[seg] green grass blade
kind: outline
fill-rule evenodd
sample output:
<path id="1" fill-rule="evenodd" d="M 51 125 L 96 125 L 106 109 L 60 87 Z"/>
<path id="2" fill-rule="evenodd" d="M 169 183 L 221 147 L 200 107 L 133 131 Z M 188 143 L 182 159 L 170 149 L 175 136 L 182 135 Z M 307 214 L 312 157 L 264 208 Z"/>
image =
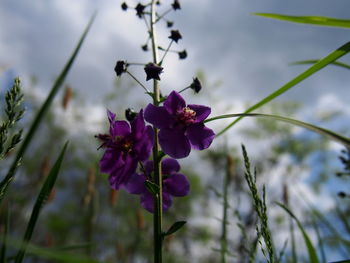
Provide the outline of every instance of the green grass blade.
<path id="1" fill-rule="evenodd" d="M 14 178 L 17 168 L 20 164 L 22 158 L 30 143 L 33 138 L 36 131 L 44 117 L 57 93 L 62 86 L 63 83 L 77 56 L 79 51 L 94 20 L 96 14 L 94 14 L 89 22 L 80 39 L 73 53 L 67 63 L 58 77 L 55 82 L 47 98 L 41 107 L 34 120 L 26 136 L 23 141 L 13 162 L 5 178 L 1 181 L 0 186 L 0 204 L 7 190 L 7 188 Z"/>
<path id="2" fill-rule="evenodd" d="M 1 244 L 0 257 L 0 262 L 6 262 L 5 259 L 6 259 L 7 241 L 7 236 L 9 228 L 10 218 L 10 210 L 8 204 L 5 209 L 5 219 L 3 223 L 4 227 L 3 232 L 3 234 L 1 238 L 2 246 Z"/>
<path id="3" fill-rule="evenodd" d="M 325 129 L 312 124 L 293 119 L 276 115 L 267 114 L 251 113 L 238 113 L 236 114 L 232 114 L 222 115 L 211 118 L 204 121 L 205 123 L 208 122 L 220 119 L 238 117 L 238 119 L 245 117 L 260 117 L 272 119 L 289 123 L 298 126 L 305 128 L 330 138 L 342 144 L 346 147 L 350 148 L 350 138 L 345 137 L 330 130 Z"/>
<path id="4" fill-rule="evenodd" d="M 301 65 L 314 64 L 318 62 L 320 60 L 315 59 L 313 60 L 308 60 L 298 61 L 290 63 L 290 65 Z M 350 69 L 350 65 L 340 62 L 335 61 L 329 64 L 332 64 L 330 65 L 338 66 L 343 68 Z"/>
<path id="5" fill-rule="evenodd" d="M 99 261 L 95 260 L 79 254 L 75 252 L 73 255 L 73 253 L 69 253 L 61 249 L 54 249 L 41 247 L 28 243 L 26 251 L 26 254 L 29 254 L 40 258 L 45 259 L 51 262 L 70 263 L 103 263 Z M 21 242 L 17 240 L 8 238 L 7 243 L 8 247 L 16 248 L 20 248 L 21 246 Z M 11 260 L 11 257 L 6 259 Z"/>
<path id="6" fill-rule="evenodd" d="M 298 23 L 315 25 L 320 26 L 333 27 L 350 28 L 350 20 L 346 19 L 341 19 L 329 17 L 319 16 L 294 16 L 278 14 L 268 13 L 253 13 L 253 15 L 260 16 L 268 18 L 281 20 L 291 22 Z"/>
<path id="7" fill-rule="evenodd" d="M 319 263 L 319 260 L 315 249 L 309 237 L 303 227 L 301 223 L 298 219 L 291 211 L 291 210 L 281 203 L 277 203 L 277 205 L 278 205 L 286 211 L 296 222 L 299 228 L 302 233 L 306 246 L 308 251 L 309 257 L 309 262 L 312 263 Z"/>
<path id="8" fill-rule="evenodd" d="M 348 42 L 331 53 L 313 65 L 305 71 L 284 85 L 280 88 L 269 95 L 257 103 L 246 110 L 245 113 L 249 113 L 257 109 L 266 104 L 295 86 L 299 83 L 317 72 L 329 64 L 332 63 L 349 52 L 350 50 L 350 42 Z M 242 116 L 231 123 L 217 134 L 216 138 L 221 135 L 243 118 Z"/>
<path id="9" fill-rule="evenodd" d="M 26 252 L 26 248 L 30 240 L 32 235 L 41 210 L 48 197 L 52 190 L 57 178 L 63 159 L 66 149 L 68 145 L 68 141 L 64 146 L 58 158 L 52 168 L 43 185 L 35 203 L 29 222 L 27 226 L 26 230 L 20 250 L 16 256 L 15 263 L 22 263 L 23 259 Z"/>

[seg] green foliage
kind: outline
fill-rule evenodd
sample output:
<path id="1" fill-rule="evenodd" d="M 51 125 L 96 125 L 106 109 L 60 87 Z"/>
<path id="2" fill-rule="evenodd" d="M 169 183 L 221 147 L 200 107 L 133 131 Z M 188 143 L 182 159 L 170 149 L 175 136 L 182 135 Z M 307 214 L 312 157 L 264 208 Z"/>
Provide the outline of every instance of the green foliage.
<path id="1" fill-rule="evenodd" d="M 5 120 L 1 123 L 0 128 L 0 160 L 4 159 L 5 156 L 21 141 L 22 135 L 22 130 L 14 132 L 12 136 L 9 136 L 11 131 L 14 127 L 17 122 L 21 119 L 24 113 L 24 108 L 22 107 L 23 95 L 21 89 L 21 84 L 19 78 L 15 78 L 14 83 L 11 89 L 7 91 L 5 96 L 6 106 L 4 110 L 6 115 Z"/>
<path id="2" fill-rule="evenodd" d="M 333 27 L 350 28 L 350 20 L 346 19 L 341 19 L 329 17 L 319 16 L 294 16 L 278 14 L 268 13 L 253 13 L 253 15 L 261 16 L 263 17 L 275 19 L 282 20 L 290 22 L 308 24 L 320 26 Z"/>
<path id="3" fill-rule="evenodd" d="M 8 187 L 14 178 L 17 168 L 36 132 L 45 115 L 48 111 L 50 107 L 55 96 L 62 86 L 67 75 L 70 70 L 72 65 L 75 60 L 89 30 L 94 20 L 95 14 L 89 22 L 69 60 L 56 80 L 48 96 L 35 117 L 33 122 L 15 158 L 6 176 L 0 183 L 0 204 L 6 193 Z"/>
<path id="4" fill-rule="evenodd" d="M 266 200 L 265 185 L 263 188 L 263 194 L 262 199 L 259 195 L 258 190 L 256 184 L 256 171 L 254 171 L 254 175 L 252 175 L 251 171 L 249 158 L 244 145 L 242 145 L 242 150 L 244 159 L 245 167 L 245 178 L 249 188 L 255 210 L 259 219 L 259 226 L 257 225 L 256 227 L 259 243 L 260 241 L 262 252 L 269 263 L 273 263 L 276 262 L 276 258 L 275 251 L 271 234 L 268 224 L 268 220 Z M 264 248 L 260 240 L 259 240 L 261 236 L 265 242 L 265 248 Z M 267 254 L 265 250 L 267 248 Z"/>
<path id="5" fill-rule="evenodd" d="M 245 114 L 250 113 L 255 110 L 263 106 L 284 93 L 301 82 L 317 72 L 328 65 L 332 63 L 341 57 L 347 54 L 350 50 L 350 41 L 337 49 L 313 65 L 305 71 L 284 85 L 280 88 L 269 95 L 257 103 L 250 107 L 244 112 Z M 241 116 L 238 118 L 218 133 L 217 136 L 221 135 L 233 126 L 245 116 Z"/>
<path id="6" fill-rule="evenodd" d="M 299 228 L 302 233 L 304 240 L 308 251 L 309 257 L 309 261 L 307 262 L 314 263 L 319 263 L 319 259 L 318 258 L 317 253 L 311 241 L 311 240 L 304 229 L 301 223 L 298 219 L 292 212 L 291 210 L 284 205 L 280 203 L 276 203 L 282 208 L 296 221 Z"/>
<path id="7" fill-rule="evenodd" d="M 15 260 L 15 263 L 22 263 L 26 250 L 28 244 L 31 238 L 40 213 L 44 204 L 51 192 L 56 181 L 63 159 L 68 143 L 66 143 L 63 148 L 58 158 L 46 179 L 43 185 L 35 203 L 25 234 L 23 240 L 20 251 L 18 253 Z"/>

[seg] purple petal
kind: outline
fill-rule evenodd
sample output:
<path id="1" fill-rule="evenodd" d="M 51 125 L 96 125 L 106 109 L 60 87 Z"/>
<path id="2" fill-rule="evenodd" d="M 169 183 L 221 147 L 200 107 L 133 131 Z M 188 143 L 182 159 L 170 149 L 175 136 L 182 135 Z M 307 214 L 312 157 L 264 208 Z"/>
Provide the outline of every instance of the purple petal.
<path id="1" fill-rule="evenodd" d="M 116 190 L 118 190 L 121 186 L 126 185 L 132 174 L 135 173 L 137 166 L 137 160 L 134 159 L 130 156 L 126 156 L 125 162 L 123 166 L 119 168 L 114 170 L 110 175 L 109 178 L 109 182 L 112 188 Z"/>
<path id="2" fill-rule="evenodd" d="M 164 212 L 168 210 L 172 204 L 172 200 L 171 195 L 165 192 L 163 192 L 162 197 L 163 197 L 162 202 L 163 210 Z"/>
<path id="3" fill-rule="evenodd" d="M 190 185 L 188 179 L 182 174 L 173 174 L 163 181 L 164 188 L 164 192 L 166 192 L 174 196 L 185 196 L 189 193 L 190 189 Z"/>
<path id="4" fill-rule="evenodd" d="M 145 162 L 144 165 L 145 172 L 147 175 L 151 175 L 152 171 L 153 173 L 154 168 L 154 164 L 152 160 L 149 160 Z"/>
<path id="5" fill-rule="evenodd" d="M 143 114 L 143 110 L 141 110 L 137 115 L 135 119 L 131 122 L 131 128 L 133 136 L 136 140 L 140 138 L 144 135 L 144 131 L 146 126 L 145 125 Z"/>
<path id="6" fill-rule="evenodd" d="M 210 129 L 204 126 L 204 124 L 200 123 L 195 123 L 197 124 L 190 125 L 187 129 L 187 136 L 193 148 L 198 150 L 202 150 L 208 148 L 212 142 L 215 136 L 215 133 Z"/>
<path id="7" fill-rule="evenodd" d="M 159 142 L 161 147 L 164 152 L 165 153 L 172 157 L 177 159 L 186 157 L 189 155 L 191 148 L 190 142 L 189 141 L 185 135 L 183 130 L 179 129 L 172 129 L 164 128 L 166 129 L 161 129 L 159 133 Z"/>
<path id="8" fill-rule="evenodd" d="M 110 123 L 111 123 L 115 120 L 116 114 L 107 109 L 107 115 Z"/>
<path id="9" fill-rule="evenodd" d="M 162 174 L 165 175 L 169 175 L 178 172 L 180 170 L 180 166 L 177 160 L 171 158 L 167 158 L 163 160 L 161 164 L 162 170 Z"/>
<path id="10" fill-rule="evenodd" d="M 141 202 L 141 206 L 151 213 L 154 213 L 154 197 L 150 192 L 146 191 L 147 192 L 142 193 L 140 198 Z M 167 211 L 171 205 L 172 203 L 171 195 L 163 192 L 163 196 L 162 194 L 163 199 L 162 201 L 163 211 Z"/>
<path id="11" fill-rule="evenodd" d="M 102 173 L 111 173 L 115 170 L 123 166 L 124 164 L 124 159 L 123 161 L 121 152 L 118 151 L 113 149 L 107 149 L 104 154 L 99 163 L 100 169 Z"/>
<path id="12" fill-rule="evenodd" d="M 110 126 L 110 134 L 113 138 L 117 136 L 123 136 L 123 137 L 131 133 L 130 128 L 128 122 L 124 121 L 113 121 Z"/>
<path id="13" fill-rule="evenodd" d="M 185 106 L 186 108 L 186 103 L 184 99 L 182 98 L 180 94 L 173 90 L 164 102 L 164 106 L 169 113 L 173 115 L 175 115 L 177 111 L 183 109 Z"/>
<path id="14" fill-rule="evenodd" d="M 146 191 L 140 196 L 141 206 L 144 208 L 148 211 L 152 213 L 154 212 L 154 198 L 152 194 L 150 192 Z"/>
<path id="15" fill-rule="evenodd" d="M 211 112 L 211 108 L 206 106 L 200 105 L 191 104 L 187 106 L 196 112 L 196 116 L 195 123 L 202 122 L 209 116 Z"/>
<path id="16" fill-rule="evenodd" d="M 130 178 L 125 186 L 126 189 L 129 193 L 134 194 L 140 194 L 146 191 L 148 191 L 147 190 L 144 184 L 146 180 L 146 176 L 144 174 L 140 174 L 134 173 Z"/>
<path id="17" fill-rule="evenodd" d="M 143 161 L 147 160 L 149 158 L 153 146 L 154 136 L 153 130 L 151 126 L 147 126 L 143 133 L 142 132 L 142 137 L 140 137 L 138 141 L 135 139 L 133 147 L 133 149 L 137 156 L 138 160 Z"/>
<path id="18" fill-rule="evenodd" d="M 145 120 L 153 125 L 157 128 L 166 128 L 171 126 L 175 121 L 173 116 L 167 111 L 165 107 L 161 106 L 154 106 L 153 104 L 149 104 L 145 109 L 145 113 L 144 114 Z"/>

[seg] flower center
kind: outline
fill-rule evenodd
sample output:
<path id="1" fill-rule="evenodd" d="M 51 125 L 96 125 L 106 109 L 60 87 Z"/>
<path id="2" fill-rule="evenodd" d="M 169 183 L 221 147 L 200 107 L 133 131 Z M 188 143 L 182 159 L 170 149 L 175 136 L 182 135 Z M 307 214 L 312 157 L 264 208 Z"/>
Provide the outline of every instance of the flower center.
<path id="1" fill-rule="evenodd" d="M 188 107 L 184 107 L 183 109 L 178 111 L 176 115 L 178 121 L 186 125 L 192 124 L 195 121 L 196 117 L 196 112 Z"/>
<path id="2" fill-rule="evenodd" d="M 131 151 L 132 145 L 133 145 L 131 141 L 126 140 L 126 141 L 122 143 L 121 147 L 123 151 L 123 152 L 127 153 Z"/>
<path id="3" fill-rule="evenodd" d="M 122 152 L 127 153 L 131 152 L 133 144 L 133 142 L 126 138 L 122 136 L 116 136 L 115 139 L 116 144 L 118 148 L 122 150 Z"/>

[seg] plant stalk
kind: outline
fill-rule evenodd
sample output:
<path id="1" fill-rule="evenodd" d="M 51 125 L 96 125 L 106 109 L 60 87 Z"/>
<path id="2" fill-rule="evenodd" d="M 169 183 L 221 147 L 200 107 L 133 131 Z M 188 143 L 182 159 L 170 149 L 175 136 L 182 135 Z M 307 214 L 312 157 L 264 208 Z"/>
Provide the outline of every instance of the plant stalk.
<path id="1" fill-rule="evenodd" d="M 162 159 L 158 158 L 159 150 L 158 134 L 159 130 L 154 126 L 154 143 L 153 150 L 154 172 L 154 183 L 159 186 L 159 192 L 155 198 L 154 221 L 154 263 L 162 263 L 162 178 L 160 162 Z M 155 27 L 156 19 L 156 0 L 152 0 L 151 6 L 150 25 L 150 31 L 152 47 L 153 63 L 158 65 L 158 49 L 156 33 Z M 158 106 L 160 102 L 160 89 L 158 80 L 153 80 L 153 105 Z"/>

